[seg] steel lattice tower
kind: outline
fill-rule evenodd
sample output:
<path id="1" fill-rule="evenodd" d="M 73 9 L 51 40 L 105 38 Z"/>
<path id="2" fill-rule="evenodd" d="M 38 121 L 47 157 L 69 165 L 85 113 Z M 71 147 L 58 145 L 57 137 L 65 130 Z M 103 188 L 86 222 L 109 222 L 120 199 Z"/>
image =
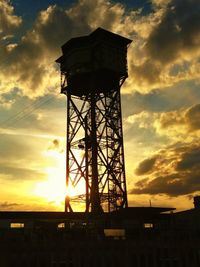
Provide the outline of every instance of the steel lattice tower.
<path id="1" fill-rule="evenodd" d="M 124 154 L 122 124 L 120 93 L 120 89 L 123 83 L 128 76 L 127 71 L 127 48 L 131 41 L 130 40 L 100 28 L 99 28 L 87 36 L 73 38 L 61 47 L 63 54 L 56 62 L 60 63 L 61 71 L 61 92 L 67 96 L 67 132 L 66 165 L 66 185 L 76 187 L 81 183 L 84 184 L 84 192 L 77 197 L 85 203 L 85 212 L 91 212 L 114 211 L 128 206 L 125 173 Z M 74 211 L 73 204 L 73 200 L 66 196 L 65 209 L 66 213 Z"/>

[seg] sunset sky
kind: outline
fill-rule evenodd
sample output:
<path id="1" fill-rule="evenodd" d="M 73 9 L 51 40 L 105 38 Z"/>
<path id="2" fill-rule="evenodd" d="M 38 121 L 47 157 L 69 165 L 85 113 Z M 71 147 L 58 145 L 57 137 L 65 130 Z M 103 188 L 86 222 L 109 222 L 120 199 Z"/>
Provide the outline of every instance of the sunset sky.
<path id="1" fill-rule="evenodd" d="M 153 206 L 170 206 L 182 209 L 193 207 L 192 197 L 200 193 L 200 0 L 100 0 L 12 0 L 0 0 L 0 210 L 64 210 L 65 172 L 66 98 L 60 94 L 60 80 L 59 69 L 55 61 L 61 54 L 61 45 L 71 38 L 88 34 L 99 26 L 133 40 L 128 52 L 129 77 L 121 89 L 126 169 L 129 206 L 149 206 L 150 199 Z"/>

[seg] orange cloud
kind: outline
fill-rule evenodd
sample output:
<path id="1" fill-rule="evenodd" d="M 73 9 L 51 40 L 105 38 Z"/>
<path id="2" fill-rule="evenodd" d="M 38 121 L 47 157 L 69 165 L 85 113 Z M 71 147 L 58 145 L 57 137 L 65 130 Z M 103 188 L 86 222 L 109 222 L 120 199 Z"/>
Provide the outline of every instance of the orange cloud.
<path id="1" fill-rule="evenodd" d="M 200 190 L 199 178 L 200 168 L 200 144 L 195 144 L 191 143 L 186 145 L 184 144 L 181 145 L 175 144 L 174 145 L 161 150 L 156 153 L 156 165 L 151 164 L 151 173 L 146 172 L 145 177 L 137 182 L 136 182 L 134 187 L 129 193 L 136 194 L 147 194 L 158 195 L 162 194 L 170 196 L 176 196 L 194 194 Z M 139 163 L 139 167 L 148 165 L 149 158 Z"/>

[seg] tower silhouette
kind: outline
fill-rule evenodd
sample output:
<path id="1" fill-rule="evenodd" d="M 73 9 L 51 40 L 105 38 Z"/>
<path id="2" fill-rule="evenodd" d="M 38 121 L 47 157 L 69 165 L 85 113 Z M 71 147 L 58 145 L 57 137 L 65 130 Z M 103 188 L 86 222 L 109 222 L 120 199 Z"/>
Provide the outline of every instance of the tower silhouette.
<path id="1" fill-rule="evenodd" d="M 89 35 L 70 39 L 69 41 L 62 46 L 62 56 L 55 61 L 60 64 L 61 74 L 61 92 L 67 96 L 67 134 L 66 157 L 66 187 L 72 186 L 76 187 L 80 186 L 84 187 L 83 192 L 77 197 L 84 202 L 86 212 L 90 212 L 97 213 L 105 211 L 114 211 L 128 206 L 126 184 L 123 140 L 120 89 L 125 80 L 128 76 L 127 69 L 127 48 L 131 40 L 103 29 L 99 28 Z M 70 212 L 75 211 L 76 206 L 68 195 L 65 201 L 65 211 Z"/>

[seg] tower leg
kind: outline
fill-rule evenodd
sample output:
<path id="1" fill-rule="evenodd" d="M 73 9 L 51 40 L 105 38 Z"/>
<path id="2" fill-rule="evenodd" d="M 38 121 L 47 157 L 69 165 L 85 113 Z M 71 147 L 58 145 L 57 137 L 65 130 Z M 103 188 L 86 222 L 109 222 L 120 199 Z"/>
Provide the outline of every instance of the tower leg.
<path id="1" fill-rule="evenodd" d="M 97 118 L 96 111 L 96 99 L 94 94 L 92 94 L 91 99 L 91 144 L 92 164 L 92 178 L 91 183 L 92 181 L 91 188 L 91 212 L 97 213 L 103 211 L 101 207 L 99 193 L 98 165 L 98 155 L 97 136 L 97 127 L 96 122 Z"/>

